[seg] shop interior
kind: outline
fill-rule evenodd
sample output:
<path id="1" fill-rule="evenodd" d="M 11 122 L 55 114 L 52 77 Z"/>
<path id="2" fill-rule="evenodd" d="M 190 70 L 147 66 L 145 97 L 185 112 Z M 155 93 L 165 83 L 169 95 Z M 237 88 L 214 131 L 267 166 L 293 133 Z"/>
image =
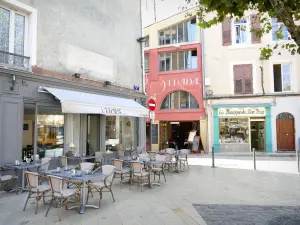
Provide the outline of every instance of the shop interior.
<path id="1" fill-rule="evenodd" d="M 249 145 L 251 152 L 254 147 L 258 151 L 265 151 L 265 118 L 220 118 L 220 144 L 251 144 Z M 250 130 L 249 128 L 250 125 Z"/>
<path id="2" fill-rule="evenodd" d="M 200 126 L 199 121 L 192 121 L 176 122 L 178 121 L 167 122 L 161 121 L 160 124 L 160 149 L 170 148 L 179 149 L 184 149 L 189 148 L 188 142 L 187 141 L 189 134 L 190 130 L 196 130 L 197 132 L 197 136 L 199 135 L 199 131 L 200 129 L 199 124 Z"/>
<path id="3" fill-rule="evenodd" d="M 37 117 L 35 116 L 36 106 L 35 104 L 25 103 L 24 106 L 23 131 L 22 156 L 22 161 L 33 161 L 34 157 L 34 152 L 35 126 L 37 122 L 37 153 L 40 158 L 49 157 L 56 157 L 61 156 L 63 152 L 64 136 L 64 117 L 62 113 L 60 108 L 51 107 L 45 106 L 39 106 L 37 111 L 38 111 Z"/>

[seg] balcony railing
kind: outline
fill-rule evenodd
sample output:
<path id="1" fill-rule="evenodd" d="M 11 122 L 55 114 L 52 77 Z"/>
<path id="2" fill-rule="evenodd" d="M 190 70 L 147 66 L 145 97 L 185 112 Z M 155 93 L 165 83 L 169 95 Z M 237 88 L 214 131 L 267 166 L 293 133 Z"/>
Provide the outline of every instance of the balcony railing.
<path id="1" fill-rule="evenodd" d="M 0 50 L 0 66 L 2 66 L 10 68 L 20 69 L 25 70 L 29 70 L 30 68 L 30 57 L 25 56 L 7 52 L 3 51 Z"/>

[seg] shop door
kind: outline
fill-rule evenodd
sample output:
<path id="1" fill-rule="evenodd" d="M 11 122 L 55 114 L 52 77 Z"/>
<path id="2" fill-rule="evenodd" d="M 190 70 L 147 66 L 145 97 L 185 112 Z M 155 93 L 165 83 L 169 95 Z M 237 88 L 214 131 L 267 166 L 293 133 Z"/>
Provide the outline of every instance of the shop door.
<path id="1" fill-rule="evenodd" d="M 256 120 L 252 120 L 250 121 L 251 133 L 251 151 L 254 147 L 256 151 L 259 151 L 264 152 L 265 150 L 265 121 Z"/>
<path id="2" fill-rule="evenodd" d="M 294 151 L 295 149 L 295 137 L 294 122 L 294 118 L 291 114 L 287 113 L 282 113 L 278 115 L 276 119 L 277 139 L 277 150 L 284 151 Z"/>

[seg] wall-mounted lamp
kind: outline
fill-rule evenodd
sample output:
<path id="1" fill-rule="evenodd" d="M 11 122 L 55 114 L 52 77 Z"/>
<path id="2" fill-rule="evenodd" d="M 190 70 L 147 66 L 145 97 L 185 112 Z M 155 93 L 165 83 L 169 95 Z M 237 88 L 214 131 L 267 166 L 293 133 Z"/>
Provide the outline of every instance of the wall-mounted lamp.
<path id="1" fill-rule="evenodd" d="M 109 81 L 104 81 L 104 86 L 112 85 L 111 84 L 111 82 Z"/>
<path id="2" fill-rule="evenodd" d="M 141 37 L 137 39 L 137 42 L 142 43 L 146 41 L 146 38 L 142 37 Z"/>
<path id="3" fill-rule="evenodd" d="M 16 82 L 16 77 L 14 74 L 12 77 L 12 86 L 10 88 L 11 91 L 14 91 Z"/>
<path id="4" fill-rule="evenodd" d="M 81 74 L 77 73 L 75 73 L 71 76 L 74 78 L 81 78 Z"/>

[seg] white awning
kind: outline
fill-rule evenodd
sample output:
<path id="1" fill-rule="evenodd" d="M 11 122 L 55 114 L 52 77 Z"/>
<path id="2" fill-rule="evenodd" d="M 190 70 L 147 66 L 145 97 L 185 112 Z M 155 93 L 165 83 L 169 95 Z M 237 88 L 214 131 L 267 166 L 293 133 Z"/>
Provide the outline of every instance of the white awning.
<path id="1" fill-rule="evenodd" d="M 100 114 L 118 116 L 124 116 L 145 117 L 149 117 L 149 110 L 133 100 L 129 99 L 107 96 L 87 93 L 67 90 L 47 87 L 41 87 L 50 93 L 60 100 L 62 107 L 62 112 L 65 113 L 93 114 Z"/>

